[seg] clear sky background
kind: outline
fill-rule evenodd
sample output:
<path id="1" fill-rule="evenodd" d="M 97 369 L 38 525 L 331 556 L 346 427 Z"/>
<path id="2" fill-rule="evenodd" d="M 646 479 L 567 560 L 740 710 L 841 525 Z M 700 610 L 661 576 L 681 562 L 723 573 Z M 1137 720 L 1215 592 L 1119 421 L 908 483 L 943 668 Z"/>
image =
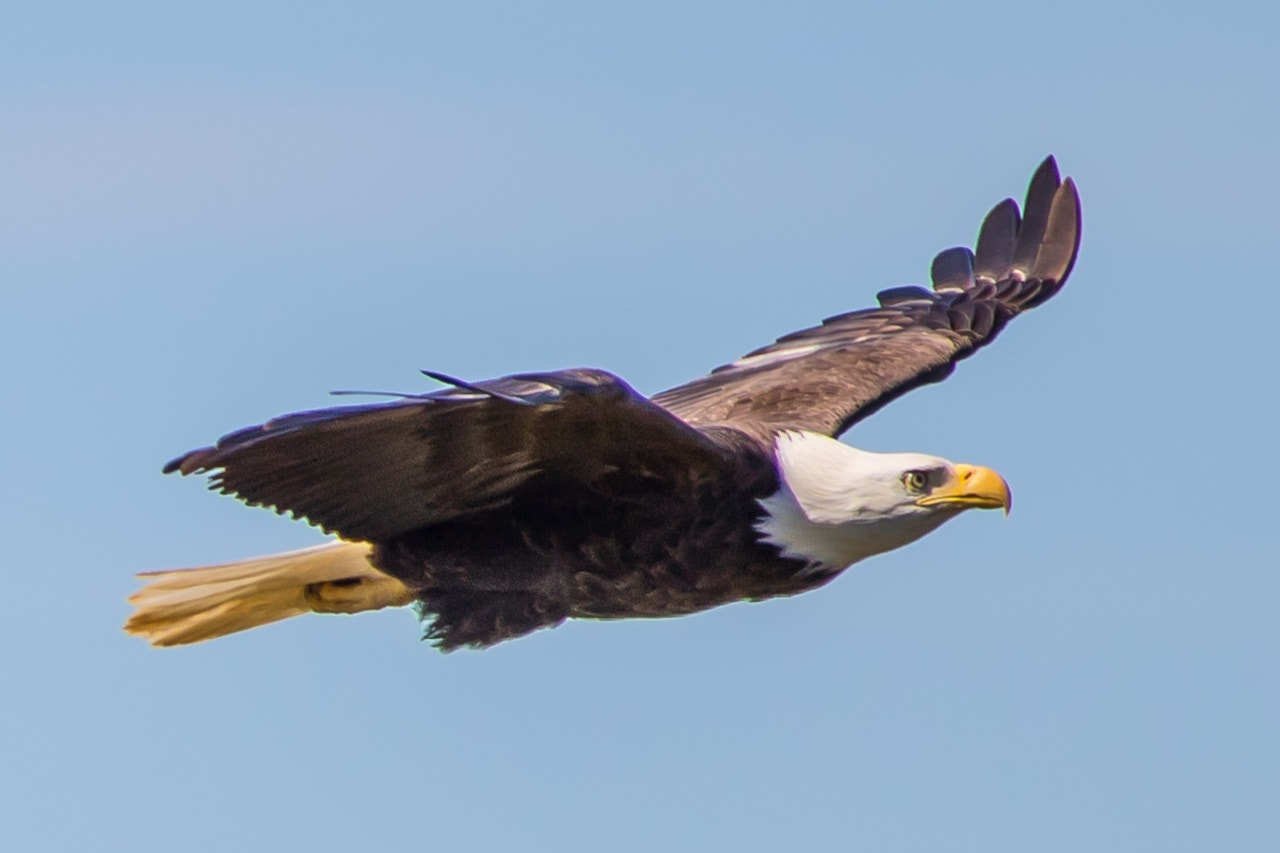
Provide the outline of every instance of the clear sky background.
<path id="1" fill-rule="evenodd" d="M 44 3 L 0 6 L 0 296 L 4 611 L 0 623 L 0 846 L 7 850 L 1138 850 L 1280 850 L 1280 566 L 1275 543 L 1280 415 L 1276 260 L 1280 229 L 1280 8 L 1273 3 L 893 4 L 646 3 L 626 11 L 591 3 Z M 1051 152 L 1082 188 L 1085 238 L 1070 286 L 941 384 L 909 395 L 849 434 L 868 450 L 916 450 L 996 467 L 1014 486 L 1014 514 L 971 513 L 909 548 L 861 564 L 820 592 L 668 621 L 570 624 L 486 651 L 441 655 L 422 643 L 410 611 L 300 619 L 193 648 L 157 651 L 119 631 L 136 571 L 235 559 L 319 542 L 319 532 L 159 473 L 167 458 L 277 413 L 328 404 L 331 388 L 426 389 L 420 367 L 473 378 L 586 364 L 614 370 L 648 393 L 676 384 L 821 317 L 869 304 L 879 288 L 924 280 L 935 251 L 972 240 L 983 214 L 1006 194 L 1020 198 L 1037 162 Z"/>

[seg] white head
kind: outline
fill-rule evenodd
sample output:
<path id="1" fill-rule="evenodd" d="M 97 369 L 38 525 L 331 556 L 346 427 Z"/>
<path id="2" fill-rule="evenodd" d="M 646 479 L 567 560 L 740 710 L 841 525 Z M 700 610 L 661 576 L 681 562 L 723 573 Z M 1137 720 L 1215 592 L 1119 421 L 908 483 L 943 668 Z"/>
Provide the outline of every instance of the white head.
<path id="1" fill-rule="evenodd" d="M 859 450 L 824 435 L 808 432 L 785 432 L 775 440 L 775 456 L 781 479 L 780 491 L 760 501 L 767 514 L 756 524 L 763 540 L 778 547 L 783 556 L 804 560 L 817 569 L 840 570 L 861 559 L 906 545 L 970 508 L 1004 508 L 1007 514 L 1012 502 L 1007 482 L 992 470 L 916 453 L 875 453 Z"/>

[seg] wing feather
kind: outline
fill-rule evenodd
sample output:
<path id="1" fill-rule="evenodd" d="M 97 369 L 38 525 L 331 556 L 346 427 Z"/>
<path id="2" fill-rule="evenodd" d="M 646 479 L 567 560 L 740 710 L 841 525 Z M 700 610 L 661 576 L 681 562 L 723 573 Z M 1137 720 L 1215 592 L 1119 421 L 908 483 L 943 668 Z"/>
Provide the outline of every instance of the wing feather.
<path id="1" fill-rule="evenodd" d="M 998 204 L 988 215 L 981 226 L 975 250 L 975 279 L 993 282 L 1001 279 L 1011 266 L 1018 247 L 1018 240 L 1021 217 L 1017 203 L 1009 197 Z"/>
<path id="2" fill-rule="evenodd" d="M 599 370 L 572 370 L 495 379 L 386 403 L 340 407 L 286 415 L 223 437 L 217 444 L 185 454 L 166 465 L 164 472 L 211 473 L 210 488 L 308 520 L 347 539 L 375 541 L 447 520 L 502 507 L 536 477 L 554 481 L 559 487 L 590 488 L 594 480 L 618 470 L 638 471 L 652 477 L 674 477 L 727 464 L 724 448 L 642 397 L 617 377 Z"/>
<path id="3" fill-rule="evenodd" d="M 932 269 L 933 291 L 917 286 L 893 288 L 879 293 L 880 306 L 830 317 L 819 326 L 791 333 L 704 377 L 656 395 L 652 400 L 694 426 L 731 426 L 762 440 L 781 430 L 804 429 L 836 435 L 910 389 L 946 378 L 957 363 L 994 339 L 1012 317 L 1049 299 L 1062 287 L 1074 263 L 1080 242 L 1080 203 L 1073 180 L 1061 180 L 1055 160 L 1050 156 L 1040 165 L 1030 182 L 1024 212 L 1009 198 L 996 205 L 982 223 L 975 252 L 962 247 L 945 250 L 935 258 Z"/>

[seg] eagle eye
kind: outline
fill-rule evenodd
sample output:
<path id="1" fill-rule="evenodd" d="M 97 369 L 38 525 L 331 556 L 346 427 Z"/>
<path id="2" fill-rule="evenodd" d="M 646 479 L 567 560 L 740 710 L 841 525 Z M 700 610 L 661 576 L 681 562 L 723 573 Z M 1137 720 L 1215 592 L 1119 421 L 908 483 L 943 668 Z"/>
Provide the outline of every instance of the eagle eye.
<path id="1" fill-rule="evenodd" d="M 917 470 L 905 472 L 902 479 L 905 486 L 909 492 L 916 493 L 923 493 L 926 489 L 928 485 L 928 476 L 926 472 Z"/>

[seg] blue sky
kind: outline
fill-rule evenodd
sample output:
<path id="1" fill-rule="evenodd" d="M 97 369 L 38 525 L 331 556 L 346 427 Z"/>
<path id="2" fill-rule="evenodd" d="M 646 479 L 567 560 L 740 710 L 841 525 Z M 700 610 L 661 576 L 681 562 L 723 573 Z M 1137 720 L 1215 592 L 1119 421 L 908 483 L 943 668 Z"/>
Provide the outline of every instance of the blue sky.
<path id="1" fill-rule="evenodd" d="M 18 850 L 471 849 L 1275 850 L 1280 843 L 1279 575 L 1273 533 L 1280 384 L 1273 315 L 1280 173 L 1277 160 L 1280 12 L 1270 3 L 1187 6 L 1086 2 L 1062 8 L 916 2 L 878 10 L 843 4 L 651 3 L 631 10 L 551 4 L 29 4 L 0 8 L 0 358 L 8 399 L 1 464 L 7 605 L 0 626 L 0 846 Z M 987 208 L 1024 185 L 1047 152 L 1082 188 L 1085 241 L 1069 287 L 940 385 L 909 395 L 848 435 L 871 450 L 916 450 L 996 467 L 1014 487 L 1014 514 L 972 514 L 809 595 L 662 622 L 573 623 L 483 652 L 442 655 L 423 645 L 411 612 L 301 619 L 185 650 L 155 650 L 119 632 L 136 571 L 234 559 L 318 542 L 318 532 L 158 473 L 169 457 L 277 413 L 327 404 L 331 388 L 423 389 L 420 367 L 476 378 L 530 369 L 599 365 L 654 393 L 827 315 L 869 304 L 878 289 L 924 279 L 935 251 L 972 240 Z"/>

